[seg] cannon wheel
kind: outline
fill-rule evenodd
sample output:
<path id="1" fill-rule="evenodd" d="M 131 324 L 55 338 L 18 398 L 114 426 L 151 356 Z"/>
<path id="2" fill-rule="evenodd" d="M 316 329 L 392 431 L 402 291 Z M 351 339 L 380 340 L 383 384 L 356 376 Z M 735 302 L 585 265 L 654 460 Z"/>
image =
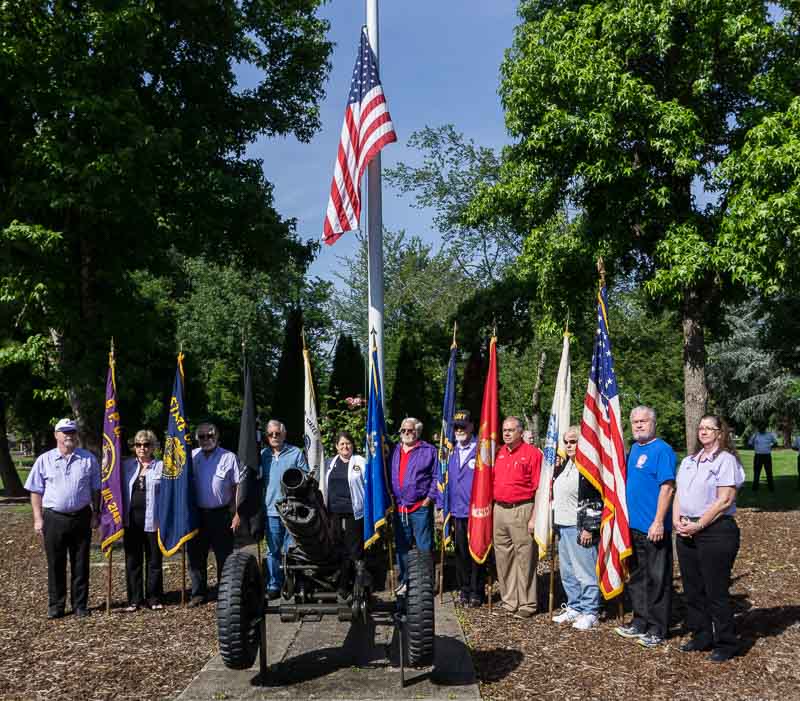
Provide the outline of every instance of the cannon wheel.
<path id="1" fill-rule="evenodd" d="M 256 558 L 251 554 L 240 550 L 232 553 L 226 560 L 220 581 L 217 610 L 217 623 L 220 652 L 226 667 L 234 669 L 246 669 L 253 665 L 259 648 L 260 640 L 260 620 L 263 615 L 264 601 L 264 587 Z"/>
<path id="2" fill-rule="evenodd" d="M 409 665 L 416 667 L 427 666 L 433 664 L 435 630 L 434 615 L 434 590 L 432 553 L 420 551 L 415 548 L 408 553 L 407 566 L 408 579 L 407 584 L 407 624 L 408 658 Z"/>

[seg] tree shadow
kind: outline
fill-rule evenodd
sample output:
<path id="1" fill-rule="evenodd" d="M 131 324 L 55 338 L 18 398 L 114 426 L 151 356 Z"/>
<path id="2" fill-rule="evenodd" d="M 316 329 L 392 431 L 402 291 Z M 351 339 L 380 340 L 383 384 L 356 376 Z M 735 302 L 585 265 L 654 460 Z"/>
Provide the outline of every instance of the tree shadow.
<path id="1" fill-rule="evenodd" d="M 736 501 L 738 508 L 751 508 L 767 512 L 781 512 L 800 508 L 800 491 L 798 487 L 798 475 L 781 475 L 774 478 L 775 492 L 769 492 L 763 473 L 758 491 L 753 491 L 752 484 L 752 471 L 748 469 L 748 479 L 737 494 Z"/>
<path id="2" fill-rule="evenodd" d="M 524 658 L 524 654 L 519 650 L 502 648 L 472 650 L 472 659 L 478 679 L 484 683 L 499 682 L 516 670 Z"/>
<path id="3" fill-rule="evenodd" d="M 749 605 L 743 613 L 736 615 L 736 626 L 741 639 L 741 649 L 740 654 L 744 654 L 751 649 L 757 640 L 761 638 L 778 636 L 791 627 L 800 623 L 800 605 L 789 605 L 766 608 L 753 608 Z"/>

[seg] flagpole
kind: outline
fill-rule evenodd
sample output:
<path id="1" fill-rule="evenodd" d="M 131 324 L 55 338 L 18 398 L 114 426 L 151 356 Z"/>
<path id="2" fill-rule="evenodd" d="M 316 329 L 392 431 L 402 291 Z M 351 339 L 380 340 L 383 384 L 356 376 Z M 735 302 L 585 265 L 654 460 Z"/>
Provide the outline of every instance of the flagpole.
<path id="1" fill-rule="evenodd" d="M 381 155 L 378 151 L 369 163 L 367 169 L 367 231 L 368 253 L 368 272 L 369 282 L 368 289 L 369 311 L 368 316 L 369 334 L 375 333 L 375 342 L 377 346 L 378 370 L 382 389 L 384 385 L 384 347 L 383 343 L 384 327 L 384 283 L 383 258 L 381 166 Z M 379 68 L 378 0 L 366 0 L 366 21 L 368 38 L 376 61 L 376 67 Z"/>

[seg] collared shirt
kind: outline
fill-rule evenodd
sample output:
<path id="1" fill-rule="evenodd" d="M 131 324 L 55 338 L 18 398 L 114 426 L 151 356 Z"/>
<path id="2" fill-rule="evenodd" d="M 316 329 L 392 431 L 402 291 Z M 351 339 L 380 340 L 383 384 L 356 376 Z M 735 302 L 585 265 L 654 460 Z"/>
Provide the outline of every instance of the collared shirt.
<path id="1" fill-rule="evenodd" d="M 493 496 L 495 501 L 507 503 L 516 503 L 533 499 L 539 482 L 543 453 L 535 446 L 522 441 L 512 450 L 506 445 L 501 446 L 496 455 L 493 479 Z"/>
<path id="2" fill-rule="evenodd" d="M 280 452 L 276 457 L 271 447 L 265 448 L 261 454 L 261 466 L 265 481 L 265 505 L 269 516 L 279 516 L 276 506 L 277 501 L 283 497 L 281 486 L 281 479 L 285 471 L 292 467 L 296 467 L 308 473 L 309 467 L 304 452 L 295 446 L 285 443 Z"/>
<path id="3" fill-rule="evenodd" d="M 42 503 L 43 507 L 66 513 L 76 512 L 90 505 L 92 501 L 92 492 L 100 492 L 101 484 L 100 467 L 96 457 L 89 451 L 77 447 L 70 456 L 64 456 L 55 448 L 44 453 L 37 458 L 26 480 L 25 490 L 43 495 Z"/>
<path id="4" fill-rule="evenodd" d="M 687 456 L 681 463 L 677 478 L 677 496 L 681 515 L 699 518 L 717 498 L 717 487 L 733 487 L 737 489 L 743 484 L 745 477 L 744 470 L 737 458 L 727 451 L 719 451 L 710 457 L 705 456 L 701 450 L 697 455 Z M 725 515 L 730 515 L 736 512 L 735 502 L 725 511 Z"/>
<path id="5" fill-rule="evenodd" d="M 235 487 L 240 481 L 240 470 L 236 455 L 218 446 L 208 455 L 198 448 L 193 450 L 192 456 L 193 462 L 195 492 L 199 509 L 214 509 L 229 505 L 233 501 Z"/>
<path id="6" fill-rule="evenodd" d="M 411 451 L 404 454 L 402 444 L 397 445 L 392 456 L 391 469 L 391 488 L 398 511 L 403 507 L 407 509 L 428 498 L 439 506 L 441 502 L 436 476 L 438 468 L 438 457 L 436 448 L 425 441 L 418 441 L 415 448 Z M 405 455 L 407 459 L 407 466 L 401 482 L 400 475 L 400 465 L 401 459 Z"/>
<path id="7" fill-rule="evenodd" d="M 630 528 L 647 533 L 657 513 L 660 490 L 662 485 L 675 480 L 676 455 L 671 447 L 660 438 L 656 438 L 643 445 L 637 442 L 632 445 L 627 461 L 626 497 L 629 523 Z M 671 532 L 671 509 L 667 509 L 664 519 L 664 529 Z"/>
<path id="8" fill-rule="evenodd" d="M 750 439 L 749 444 L 754 450 L 756 454 L 770 454 L 773 446 L 777 445 L 777 438 L 774 433 L 768 432 L 756 432 Z"/>

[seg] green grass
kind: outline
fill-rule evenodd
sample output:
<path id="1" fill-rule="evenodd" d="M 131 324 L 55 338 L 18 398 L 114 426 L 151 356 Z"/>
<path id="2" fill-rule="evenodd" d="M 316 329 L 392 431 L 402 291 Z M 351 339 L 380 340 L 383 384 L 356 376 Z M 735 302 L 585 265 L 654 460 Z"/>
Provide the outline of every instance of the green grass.
<path id="1" fill-rule="evenodd" d="M 775 486 L 775 493 L 769 492 L 766 485 L 766 479 L 763 469 L 758 492 L 752 492 L 753 468 L 753 458 L 754 452 L 750 450 L 739 450 L 739 456 L 745 469 L 746 481 L 737 497 L 737 505 L 743 507 L 756 507 L 766 510 L 777 510 L 800 509 L 800 489 L 798 491 L 797 452 L 790 449 L 777 449 L 772 452 L 773 471 Z"/>
<path id="2" fill-rule="evenodd" d="M 24 484 L 34 461 L 33 457 L 22 458 L 14 457 L 14 462 L 17 468 L 17 471 L 22 482 Z M 0 477 L 0 489 L 4 488 L 3 480 Z"/>

